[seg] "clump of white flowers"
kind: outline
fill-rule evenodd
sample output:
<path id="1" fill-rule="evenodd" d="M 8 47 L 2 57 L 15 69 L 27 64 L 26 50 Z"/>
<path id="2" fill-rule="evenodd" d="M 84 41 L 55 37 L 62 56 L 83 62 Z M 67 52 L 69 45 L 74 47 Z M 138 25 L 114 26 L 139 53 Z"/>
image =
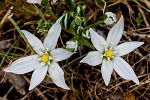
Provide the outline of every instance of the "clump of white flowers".
<path id="1" fill-rule="evenodd" d="M 4 69 L 5 72 L 11 72 L 17 74 L 24 74 L 29 72 L 34 71 L 32 75 L 30 85 L 29 90 L 31 90 L 41 83 L 44 79 L 48 71 L 49 74 L 52 80 L 57 86 L 62 88 L 64 89 L 68 89 L 70 88 L 66 85 L 64 77 L 64 73 L 62 69 L 57 62 L 62 61 L 70 57 L 73 53 L 66 50 L 62 48 L 57 48 L 55 49 L 59 37 L 61 32 L 61 26 L 57 21 L 56 23 L 52 25 L 52 26 L 48 32 L 48 34 L 44 40 L 43 44 L 36 36 L 25 30 L 21 30 L 22 32 L 25 36 L 29 43 L 33 48 L 36 53 L 37 54 L 21 58 L 13 62 L 8 68 Z"/>
<path id="2" fill-rule="evenodd" d="M 106 25 L 111 25 L 117 21 L 116 16 L 117 15 L 111 12 L 106 12 L 105 14 L 106 16 L 106 20 L 105 18 L 104 22 Z"/>
<path id="3" fill-rule="evenodd" d="M 70 89 L 65 82 L 64 73 L 62 69 L 57 62 L 62 61 L 67 59 L 70 57 L 77 51 L 78 47 L 78 42 L 80 43 L 80 41 L 76 42 L 79 39 L 67 41 L 66 44 L 65 49 L 61 48 L 56 48 L 57 42 L 61 32 L 61 26 L 60 24 L 63 19 L 64 28 L 69 29 L 68 25 L 69 17 L 70 17 L 68 13 L 65 13 L 53 24 L 49 30 L 47 35 L 44 40 L 43 43 L 35 36 L 31 33 L 25 30 L 21 30 L 21 31 L 24 35 L 29 43 L 33 48 L 36 53 L 36 54 L 21 58 L 13 62 L 8 68 L 4 69 L 5 72 L 11 72 L 17 74 L 24 74 L 33 71 L 29 88 L 29 90 L 31 90 L 41 83 L 44 79 L 48 71 L 50 77 L 55 84 L 59 87 L 69 90 Z M 78 23 L 77 27 L 78 26 L 74 31 L 81 36 L 87 39 L 91 39 L 91 41 L 93 45 L 96 49 L 96 51 L 92 51 L 88 53 L 86 57 L 85 57 L 79 62 L 83 63 L 86 63 L 92 66 L 96 66 L 102 64 L 101 69 L 102 77 L 106 85 L 108 85 L 110 81 L 113 70 L 115 70 L 121 77 L 125 79 L 134 81 L 135 83 L 139 84 L 139 81 L 135 73 L 132 68 L 121 56 L 123 56 L 131 52 L 135 49 L 145 43 L 141 42 L 135 41 L 130 42 L 126 42 L 118 45 L 119 42 L 123 34 L 124 28 L 124 19 L 122 15 L 117 23 L 115 22 L 117 21 L 116 16 L 114 13 L 110 12 L 105 12 L 106 18 L 104 22 L 107 26 L 116 23 L 109 31 L 106 41 L 104 38 L 91 28 L 85 31 L 83 26 L 82 25 L 83 21 L 85 24 L 85 20 L 78 16 L 76 16 L 72 23 L 74 24 L 74 28 L 77 21 Z M 41 4 L 43 0 L 25 0 L 29 3 L 36 3 Z M 81 9 L 80 7 L 77 7 L 77 13 L 80 13 Z M 53 0 L 51 1 L 55 2 L 58 0 Z M 73 3 L 74 0 L 72 0 Z M 73 14 L 75 13 L 70 13 Z M 84 30 L 85 32 L 82 31 Z"/>
<path id="4" fill-rule="evenodd" d="M 72 52 L 76 52 L 78 47 L 78 43 L 75 39 L 75 41 L 71 40 L 69 41 L 67 41 L 66 44 L 66 48 L 67 50 Z"/>
<path id="5" fill-rule="evenodd" d="M 89 52 L 87 56 L 80 61 L 82 63 L 86 63 L 92 66 L 94 66 L 98 65 L 102 63 L 101 70 L 102 76 L 106 85 L 108 85 L 110 81 L 111 75 L 113 71 L 113 69 L 122 77 L 125 79 L 134 81 L 135 83 L 139 84 L 139 81 L 132 68 L 125 60 L 120 57 L 121 56 L 123 56 L 129 53 L 143 44 L 143 42 L 131 41 L 133 42 L 126 42 L 118 45 L 119 42 L 122 36 L 124 28 L 124 19 L 122 15 L 120 19 L 114 26 L 113 26 L 109 32 L 106 40 L 91 28 L 89 29 L 90 31 L 92 44 L 93 44 L 97 51 L 95 51 Z"/>

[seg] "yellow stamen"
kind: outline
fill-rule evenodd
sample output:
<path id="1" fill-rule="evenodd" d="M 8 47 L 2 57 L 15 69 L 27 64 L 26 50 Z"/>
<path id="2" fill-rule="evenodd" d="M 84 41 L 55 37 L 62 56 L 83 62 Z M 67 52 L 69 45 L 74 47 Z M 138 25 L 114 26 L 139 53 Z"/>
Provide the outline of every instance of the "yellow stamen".
<path id="1" fill-rule="evenodd" d="M 47 63 L 49 60 L 49 55 L 47 54 L 43 54 L 41 58 L 41 61 L 45 63 Z"/>
<path id="2" fill-rule="evenodd" d="M 108 58 L 112 58 L 113 54 L 113 51 L 109 49 L 105 52 L 105 56 Z"/>

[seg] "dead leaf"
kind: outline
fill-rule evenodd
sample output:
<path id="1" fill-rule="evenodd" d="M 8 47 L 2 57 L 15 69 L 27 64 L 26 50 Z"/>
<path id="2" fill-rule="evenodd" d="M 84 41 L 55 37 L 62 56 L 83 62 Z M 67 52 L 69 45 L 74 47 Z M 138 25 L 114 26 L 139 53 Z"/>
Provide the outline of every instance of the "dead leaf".
<path id="1" fill-rule="evenodd" d="M 123 99 L 124 100 L 136 100 L 135 95 L 128 91 L 128 92 L 125 93 Z"/>

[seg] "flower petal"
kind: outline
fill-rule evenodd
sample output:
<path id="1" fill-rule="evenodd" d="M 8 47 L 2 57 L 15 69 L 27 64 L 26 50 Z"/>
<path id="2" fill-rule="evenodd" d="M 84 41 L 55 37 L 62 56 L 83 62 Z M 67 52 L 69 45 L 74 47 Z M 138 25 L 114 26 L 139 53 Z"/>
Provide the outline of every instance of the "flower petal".
<path id="1" fill-rule="evenodd" d="M 57 86 L 62 88 L 65 89 L 69 90 L 70 88 L 66 85 L 64 77 L 64 73 L 60 66 L 56 63 L 53 62 L 51 66 L 50 66 L 48 70 L 49 74 L 51 77 L 53 81 Z"/>
<path id="2" fill-rule="evenodd" d="M 64 16 L 64 13 L 62 16 L 57 19 L 56 23 L 61 23 L 61 21 Z"/>
<path id="3" fill-rule="evenodd" d="M 25 2 L 32 3 L 36 3 L 41 4 L 41 0 L 28 0 Z"/>
<path id="4" fill-rule="evenodd" d="M 112 62 L 110 60 L 108 63 L 108 61 L 104 59 L 102 63 L 101 71 L 102 75 L 103 78 L 106 85 L 107 87 L 109 83 L 111 78 L 111 75 L 113 71 Z"/>
<path id="5" fill-rule="evenodd" d="M 108 34 L 106 42 L 110 45 L 113 45 L 114 48 L 119 42 L 122 36 L 124 29 L 124 19 L 122 15 L 121 16 L 119 20 L 110 30 Z"/>
<path id="6" fill-rule="evenodd" d="M 73 52 L 70 52 L 62 48 L 58 48 L 53 50 L 50 52 L 50 53 L 53 58 L 57 61 L 62 61 L 68 58 L 74 54 Z"/>
<path id="7" fill-rule="evenodd" d="M 33 56 L 29 56 L 21 58 L 13 62 L 10 67 L 9 67 L 3 70 L 6 72 L 11 72 L 17 74 L 22 74 L 30 72 L 34 70 L 36 66 L 40 65 L 40 63 L 36 60 L 38 59 L 38 55 L 31 55 Z"/>
<path id="8" fill-rule="evenodd" d="M 116 72 L 122 77 L 125 79 L 134 81 L 135 83 L 139 84 L 139 81 L 135 73 L 132 68 L 125 60 L 120 57 L 118 57 L 114 59 L 113 62 L 113 67 Z"/>
<path id="9" fill-rule="evenodd" d="M 102 53 L 104 51 L 106 44 L 105 39 L 96 32 L 91 28 L 88 30 L 90 31 L 91 39 L 92 43 L 97 50 Z"/>
<path id="10" fill-rule="evenodd" d="M 135 49 L 144 44 L 144 42 L 139 42 L 134 41 L 130 42 L 126 42 L 119 45 L 115 48 L 116 52 L 117 50 L 118 56 L 122 56 L 127 54 L 131 52 Z"/>
<path id="11" fill-rule="evenodd" d="M 61 27 L 60 23 L 56 22 L 55 22 L 49 30 L 47 35 L 45 39 L 44 40 L 44 46 L 49 49 L 52 50 L 56 47 L 58 39 L 60 35 L 61 31 Z"/>
<path id="12" fill-rule="evenodd" d="M 37 54 L 41 55 L 44 53 L 41 51 L 45 51 L 44 45 L 42 44 L 41 40 L 40 40 L 35 36 L 29 32 L 25 30 L 21 30 L 24 34 L 30 44 L 33 48 Z"/>
<path id="13" fill-rule="evenodd" d="M 88 55 L 81 60 L 80 63 L 86 63 L 92 66 L 94 66 L 98 65 L 102 63 L 102 59 L 100 53 L 101 52 L 95 51 L 91 51 L 93 52 L 89 52 Z"/>
<path id="14" fill-rule="evenodd" d="M 37 70 L 36 68 L 32 75 L 30 84 L 29 89 L 30 90 L 31 90 L 41 83 L 44 79 L 47 73 L 48 67 L 49 66 L 43 65 L 45 66 L 37 67 Z"/>

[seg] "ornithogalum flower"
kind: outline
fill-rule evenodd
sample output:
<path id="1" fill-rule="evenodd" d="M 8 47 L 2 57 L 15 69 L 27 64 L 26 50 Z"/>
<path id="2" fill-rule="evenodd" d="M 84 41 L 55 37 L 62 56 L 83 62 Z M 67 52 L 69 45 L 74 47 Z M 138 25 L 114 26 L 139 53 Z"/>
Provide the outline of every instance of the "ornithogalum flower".
<path id="1" fill-rule="evenodd" d="M 72 40 L 68 41 L 66 43 L 66 48 L 67 50 L 72 52 L 76 52 L 78 47 L 78 43 L 75 39 L 74 41 Z"/>
<path id="2" fill-rule="evenodd" d="M 110 12 L 106 12 L 105 14 L 107 18 L 104 20 L 104 22 L 106 25 L 110 25 L 116 22 L 117 21 L 116 16 L 114 13 Z"/>
<path id="3" fill-rule="evenodd" d="M 48 32 L 48 34 L 44 40 L 43 44 L 36 36 L 25 30 L 21 30 L 24 34 L 26 38 L 37 54 L 21 58 L 13 62 L 8 68 L 4 69 L 4 71 L 18 74 L 22 74 L 34 71 L 32 75 L 32 76 L 29 89 L 30 90 L 34 88 L 41 83 L 44 79 L 48 71 L 49 74 L 52 80 L 57 86 L 62 88 L 65 89 L 69 89 L 65 82 L 64 75 L 64 73 L 60 66 L 59 66 L 57 62 L 60 61 L 64 60 L 70 57 L 73 53 L 70 52 L 62 48 L 57 48 L 55 49 L 57 42 L 61 32 L 61 27 L 59 23 L 57 21 L 56 23 L 52 25 L 52 26 Z"/>
<path id="4" fill-rule="evenodd" d="M 119 42 L 122 36 L 124 28 L 124 20 L 122 15 L 121 17 L 117 23 L 111 28 L 108 34 L 106 41 L 105 40 L 102 36 L 98 35 L 92 28 L 88 29 L 90 30 L 91 39 L 92 43 L 97 50 L 98 51 L 95 51 L 89 52 L 87 56 L 81 60 L 81 63 L 86 63 L 92 66 L 94 66 L 98 65 L 102 63 L 101 71 L 102 75 L 103 78 L 106 85 L 108 85 L 110 81 L 111 75 L 113 71 L 113 69 L 122 77 L 125 79 L 134 81 L 135 83 L 139 84 L 139 81 L 133 70 L 129 64 L 123 59 L 119 56 L 121 56 L 125 55 L 129 53 L 135 49 L 143 44 L 143 42 L 138 42 L 134 41 L 130 42 L 126 42 L 118 45 Z"/>

